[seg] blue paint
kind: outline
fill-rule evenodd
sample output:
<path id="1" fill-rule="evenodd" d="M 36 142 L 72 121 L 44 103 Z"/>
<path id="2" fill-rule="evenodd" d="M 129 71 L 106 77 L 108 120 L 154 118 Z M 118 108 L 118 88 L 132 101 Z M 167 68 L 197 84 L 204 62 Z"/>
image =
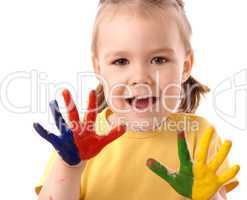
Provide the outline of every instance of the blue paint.
<path id="1" fill-rule="evenodd" d="M 63 160 L 70 165 L 74 165 L 78 164 L 81 160 L 79 154 L 79 152 L 73 139 L 73 134 L 71 130 L 66 124 L 65 120 L 63 118 L 56 100 L 52 100 L 49 104 L 56 126 L 60 132 L 62 134 L 58 136 L 52 133 L 50 133 L 45 129 L 38 123 L 33 123 L 33 126 L 39 135 L 51 143 Z"/>

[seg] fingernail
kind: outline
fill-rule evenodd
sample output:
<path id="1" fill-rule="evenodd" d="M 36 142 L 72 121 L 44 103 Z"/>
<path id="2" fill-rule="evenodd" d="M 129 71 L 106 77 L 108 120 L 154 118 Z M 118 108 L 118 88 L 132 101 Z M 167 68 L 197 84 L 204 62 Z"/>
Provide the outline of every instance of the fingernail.
<path id="1" fill-rule="evenodd" d="M 185 139 L 185 133 L 182 129 L 182 131 L 180 130 L 176 131 L 178 132 L 178 137 L 181 139 Z"/>
<path id="2" fill-rule="evenodd" d="M 146 163 L 148 167 L 151 167 L 154 163 L 155 165 L 155 160 L 151 158 L 149 158 Z"/>

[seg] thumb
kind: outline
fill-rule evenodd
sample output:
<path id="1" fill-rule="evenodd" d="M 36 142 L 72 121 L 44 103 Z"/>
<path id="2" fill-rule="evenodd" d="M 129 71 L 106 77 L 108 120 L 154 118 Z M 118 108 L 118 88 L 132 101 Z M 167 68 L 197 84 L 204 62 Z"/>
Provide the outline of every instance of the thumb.
<path id="1" fill-rule="evenodd" d="M 107 136 L 103 136 L 103 137 L 100 142 L 100 144 L 102 148 L 116 139 L 124 134 L 126 130 L 126 125 L 123 124 L 118 126 L 114 128 L 113 128 Z"/>
<path id="2" fill-rule="evenodd" d="M 175 180 L 174 176 L 171 175 L 168 171 L 166 167 L 161 164 L 157 161 L 151 158 L 149 158 L 146 163 L 147 167 L 157 175 L 159 176 L 166 181 L 172 186 L 174 186 L 175 182 Z"/>

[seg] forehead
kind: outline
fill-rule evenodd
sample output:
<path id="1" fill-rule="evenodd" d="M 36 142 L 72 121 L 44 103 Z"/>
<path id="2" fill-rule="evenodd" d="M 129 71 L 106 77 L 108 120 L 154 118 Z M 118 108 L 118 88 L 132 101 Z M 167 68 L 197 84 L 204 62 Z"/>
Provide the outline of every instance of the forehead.
<path id="1" fill-rule="evenodd" d="M 171 7 L 163 8 L 162 10 L 157 8 L 145 13 L 130 7 L 123 7 L 125 8 L 111 9 L 106 9 L 101 21 L 99 24 L 98 37 L 98 50 L 103 51 L 108 49 L 121 48 L 127 48 L 129 47 L 139 49 L 145 49 L 149 47 L 153 49 L 160 46 L 166 46 L 172 48 L 176 48 L 182 43 L 179 30 L 178 23 L 178 15 L 176 9 Z"/>

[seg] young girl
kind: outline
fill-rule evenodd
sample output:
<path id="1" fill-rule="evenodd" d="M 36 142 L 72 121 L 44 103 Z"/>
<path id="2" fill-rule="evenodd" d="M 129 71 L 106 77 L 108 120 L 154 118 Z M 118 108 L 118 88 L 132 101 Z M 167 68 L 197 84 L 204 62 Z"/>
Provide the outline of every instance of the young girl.
<path id="1" fill-rule="evenodd" d="M 207 87 L 201 84 L 190 75 L 193 64 L 193 51 L 190 43 L 191 27 L 186 17 L 182 0 L 101 0 L 94 28 L 92 46 L 92 58 L 95 73 L 100 77 L 101 82 L 95 91 L 90 91 L 88 110 L 81 124 L 78 113 L 69 91 L 65 89 L 63 95 L 72 127 L 67 126 L 60 112 L 56 100 L 50 103 L 51 110 L 61 135 L 50 134 L 38 123 L 34 123 L 35 130 L 55 147 L 56 151 L 53 153 L 42 178 L 36 189 L 40 199 L 67 200 L 111 200 L 166 199 L 170 200 L 189 199 L 201 200 L 218 199 L 226 199 L 225 193 L 230 191 L 236 187 L 238 183 L 234 178 L 239 169 L 237 165 L 231 168 L 225 159 L 231 147 L 231 141 L 226 141 L 221 147 L 221 141 L 215 129 L 207 120 L 194 114 L 200 102 L 200 96 L 209 91 Z M 155 159 L 159 160 L 162 164 L 158 163 Z"/>

